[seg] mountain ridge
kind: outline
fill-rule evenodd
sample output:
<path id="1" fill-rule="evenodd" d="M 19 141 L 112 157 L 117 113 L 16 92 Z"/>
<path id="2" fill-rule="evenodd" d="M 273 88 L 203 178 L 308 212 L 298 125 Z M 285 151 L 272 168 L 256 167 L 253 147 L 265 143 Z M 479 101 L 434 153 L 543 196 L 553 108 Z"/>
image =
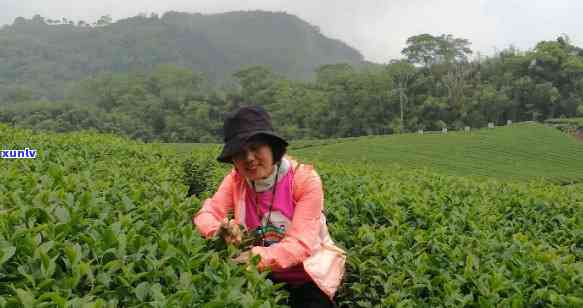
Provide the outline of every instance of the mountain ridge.
<path id="1" fill-rule="evenodd" d="M 103 72 L 117 72 L 148 71 L 161 64 L 173 64 L 191 69 L 202 74 L 213 84 L 224 82 L 236 71 L 248 66 L 263 65 L 271 67 L 273 71 L 290 79 L 307 80 L 313 79 L 315 69 L 321 65 L 339 63 L 359 65 L 365 62 L 361 53 L 340 40 L 329 38 L 319 32 L 319 28 L 291 14 L 279 12 L 259 11 L 237 11 L 214 14 L 190 13 L 170 11 L 160 16 L 154 14 L 150 16 L 140 15 L 112 22 L 107 20 L 93 26 L 80 20 L 76 25 L 73 21 L 55 23 L 38 15 L 30 19 L 16 18 L 14 24 L 0 28 L 0 87 L 6 88 L 26 86 L 34 90 L 37 97 L 62 98 L 67 83 Z"/>

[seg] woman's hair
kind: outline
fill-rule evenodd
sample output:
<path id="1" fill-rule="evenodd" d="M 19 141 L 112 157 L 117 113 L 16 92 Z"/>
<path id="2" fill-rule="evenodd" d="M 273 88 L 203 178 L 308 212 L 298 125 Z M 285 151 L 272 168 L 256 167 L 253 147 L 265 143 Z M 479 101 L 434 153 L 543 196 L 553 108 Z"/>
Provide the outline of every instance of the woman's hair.
<path id="1" fill-rule="evenodd" d="M 278 162 L 282 159 L 285 154 L 287 150 L 287 145 L 284 143 L 280 141 L 282 140 L 275 138 L 269 138 L 273 141 L 269 143 L 271 147 L 273 155 L 273 159 L 274 163 Z"/>

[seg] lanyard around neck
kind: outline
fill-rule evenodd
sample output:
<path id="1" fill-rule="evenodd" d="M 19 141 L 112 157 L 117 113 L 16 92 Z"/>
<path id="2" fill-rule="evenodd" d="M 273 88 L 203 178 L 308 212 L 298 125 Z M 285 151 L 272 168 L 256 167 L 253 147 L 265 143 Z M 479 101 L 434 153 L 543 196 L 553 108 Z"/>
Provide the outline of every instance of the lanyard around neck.
<path id="1" fill-rule="evenodd" d="M 272 195 L 271 202 L 269 206 L 268 215 L 265 226 L 262 222 L 262 227 L 264 227 L 269 223 L 270 223 L 271 214 L 273 205 L 275 201 L 276 191 L 276 187 L 278 183 L 279 172 L 280 170 L 281 160 L 279 163 L 278 161 L 276 172 L 275 181 L 272 187 Z M 261 222 L 263 219 L 261 218 L 260 207 L 257 191 L 255 189 L 255 181 L 251 181 L 255 198 L 255 206 L 257 213 L 257 214 Z"/>

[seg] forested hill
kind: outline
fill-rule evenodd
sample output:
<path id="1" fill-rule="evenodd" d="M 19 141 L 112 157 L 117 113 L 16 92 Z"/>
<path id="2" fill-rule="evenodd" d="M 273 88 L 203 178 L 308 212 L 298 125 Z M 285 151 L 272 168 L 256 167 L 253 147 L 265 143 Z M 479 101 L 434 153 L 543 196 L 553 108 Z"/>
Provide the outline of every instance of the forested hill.
<path id="1" fill-rule="evenodd" d="M 10 93 L 12 89 L 24 87 L 33 92 L 35 97 L 63 98 L 69 81 L 78 80 L 97 73 L 110 71 L 119 72 L 147 71 L 161 64 L 174 64 L 181 67 L 187 67 L 201 74 L 212 83 L 224 80 L 243 67 L 260 64 L 271 66 L 273 71 L 291 79 L 310 79 L 319 65 L 343 62 L 355 65 L 364 61 L 359 52 L 340 41 L 328 38 L 321 34 L 318 28 L 293 15 L 259 11 L 247 12 L 233 12 L 209 15 L 169 12 L 160 17 L 156 15 L 147 16 L 143 15 L 112 22 L 107 15 L 94 23 L 84 21 L 54 20 L 37 16 L 30 19 L 17 17 L 13 24 L 0 29 L 0 93 Z"/>

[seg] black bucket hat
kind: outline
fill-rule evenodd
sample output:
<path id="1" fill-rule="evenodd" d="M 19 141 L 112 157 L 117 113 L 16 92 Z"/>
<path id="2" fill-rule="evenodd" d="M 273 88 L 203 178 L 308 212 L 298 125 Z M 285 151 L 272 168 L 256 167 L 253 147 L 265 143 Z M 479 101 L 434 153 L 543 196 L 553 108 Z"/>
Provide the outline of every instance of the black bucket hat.
<path id="1" fill-rule="evenodd" d="M 258 135 L 264 135 L 275 140 L 285 146 L 289 145 L 284 139 L 274 132 L 271 122 L 271 118 L 265 109 L 260 106 L 247 106 L 241 108 L 230 114 L 225 119 L 223 128 L 224 134 L 224 145 L 221 153 L 217 159 L 220 162 L 227 163 L 231 162 L 231 157 L 241 151 L 242 147 L 249 138 Z"/>

